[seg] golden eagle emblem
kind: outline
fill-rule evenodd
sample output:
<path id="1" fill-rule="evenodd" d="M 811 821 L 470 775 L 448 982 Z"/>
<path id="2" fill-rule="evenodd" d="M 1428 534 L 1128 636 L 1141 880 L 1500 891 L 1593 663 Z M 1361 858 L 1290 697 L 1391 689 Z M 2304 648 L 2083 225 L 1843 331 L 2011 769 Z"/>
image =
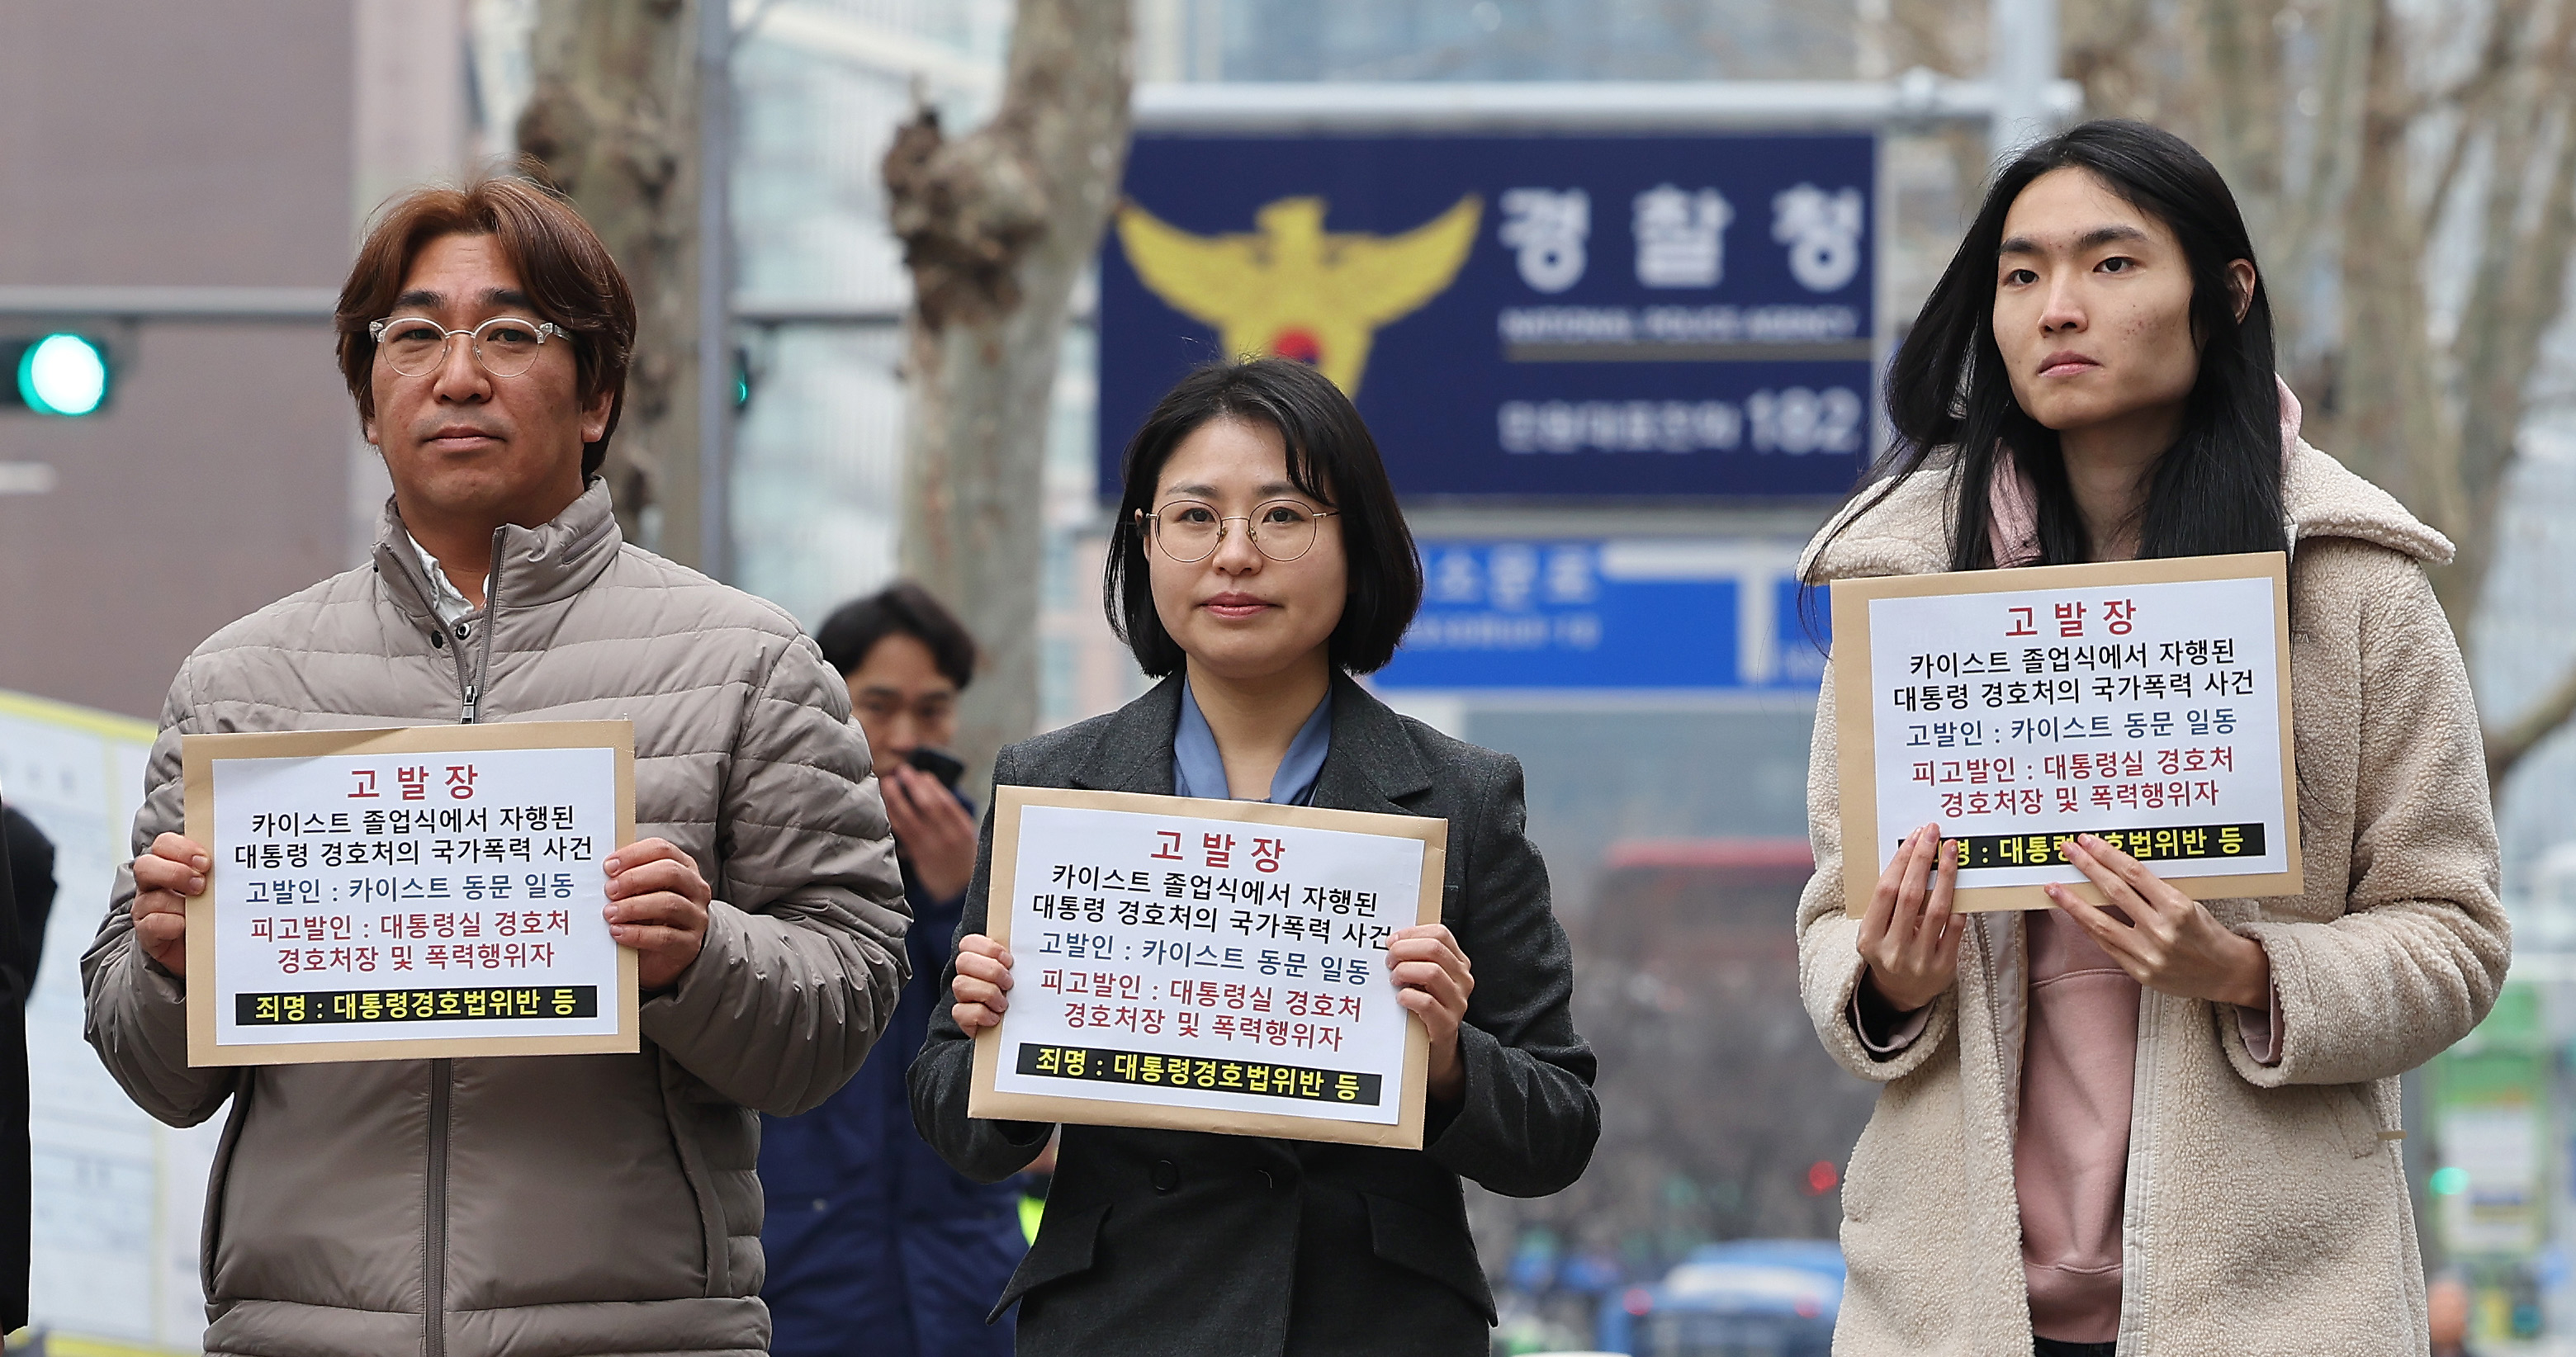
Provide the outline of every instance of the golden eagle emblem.
<path id="1" fill-rule="evenodd" d="M 1253 233 L 1200 236 L 1179 230 L 1129 201 L 1116 214 L 1117 231 L 1128 258 L 1142 282 L 1171 308 L 1218 329 L 1226 353 L 1277 355 L 1312 363 L 1347 394 L 1355 398 L 1375 330 L 1420 308 L 1450 286 L 1475 243 L 1482 200 L 1470 193 L 1438 217 L 1407 232 L 1386 236 L 1325 231 L 1326 200 L 1311 195 L 1279 199 L 1258 209 Z"/>

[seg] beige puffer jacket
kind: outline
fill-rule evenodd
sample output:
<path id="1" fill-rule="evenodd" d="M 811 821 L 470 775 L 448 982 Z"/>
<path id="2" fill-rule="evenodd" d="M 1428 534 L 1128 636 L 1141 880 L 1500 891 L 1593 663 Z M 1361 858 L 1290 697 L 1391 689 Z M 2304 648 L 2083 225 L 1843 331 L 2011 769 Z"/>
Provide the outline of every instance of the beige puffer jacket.
<path id="1" fill-rule="evenodd" d="M 2216 917 L 2267 948 L 2284 1017 L 2280 1059 L 2266 1067 L 2246 1050 L 2233 1007 L 2142 993 L 2123 1238 L 2122 1357 L 2204 1357 L 2208 1354 L 2421 1354 L 2427 1345 L 2424 1286 L 2399 1146 L 2398 1076 L 2461 1038 L 2487 1013 L 2504 978 L 2510 953 L 2480 730 L 2461 659 L 2421 566 L 2448 560 L 2452 547 L 2381 491 L 2300 441 L 2284 465 L 2291 534 L 2291 662 L 2305 894 L 2209 902 Z M 1815 726 L 1808 805 L 1817 869 L 1798 910 L 1802 993 L 1816 1029 L 1837 1061 L 1885 1088 L 1847 1169 L 1842 1240 L 1850 1272 L 1834 1344 L 1837 1354 L 2027 1357 L 2032 1348 L 2013 1169 L 2027 970 L 2021 914 L 1972 915 L 1955 984 L 1909 1049 L 1881 1063 L 1862 1048 L 1845 1015 L 1862 970 L 1844 900 L 1830 677 Z M 1828 579 L 1946 570 L 1948 471 L 1932 467 L 1820 545 Z"/>
<path id="2" fill-rule="evenodd" d="M 129 870 L 84 964 L 90 1042 L 137 1103 L 166 1123 L 194 1125 L 234 1102 L 208 1190 L 202 1258 L 212 1353 L 291 1357 L 410 1353 L 442 1357 L 765 1351 L 757 1116 L 812 1108 L 855 1073 L 895 1005 L 905 972 L 903 894 L 865 744 L 847 718 L 846 690 L 783 611 L 624 543 L 599 482 L 554 522 L 496 533 L 490 609 L 443 631 L 390 505 L 373 565 L 335 577 L 227 627 L 197 649 L 175 679 L 133 834 L 136 851 L 181 826 L 180 735 L 457 722 L 472 689 L 483 721 L 631 718 L 635 722 L 638 836 L 663 836 L 695 857 L 717 895 L 702 953 L 672 990 L 644 1002 L 641 1054 L 190 1069 L 186 1062 L 182 985 L 132 943 Z"/>

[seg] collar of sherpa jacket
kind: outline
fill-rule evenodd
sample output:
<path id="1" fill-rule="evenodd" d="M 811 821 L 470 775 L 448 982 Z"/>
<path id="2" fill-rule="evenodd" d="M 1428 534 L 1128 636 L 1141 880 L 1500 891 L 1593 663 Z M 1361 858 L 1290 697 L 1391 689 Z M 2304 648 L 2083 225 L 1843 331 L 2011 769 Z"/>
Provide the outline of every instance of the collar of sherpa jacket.
<path id="1" fill-rule="evenodd" d="M 604 478 L 593 476 L 583 494 L 554 519 L 535 528 L 505 525 L 497 532 L 492 571 L 498 583 L 486 583 L 512 610 L 540 606 L 573 596 L 594 582 L 616 555 L 623 541 Z M 382 510 L 374 555 L 375 566 L 397 608 L 425 629 L 440 629 L 419 557 L 403 547 L 408 534 L 395 501 L 389 497 Z"/>
<path id="2" fill-rule="evenodd" d="M 1433 780 L 1400 717 L 1348 676 L 1337 672 L 1332 679 L 1331 743 L 1309 804 L 1317 807 L 1406 814 L 1402 799 L 1429 789 Z M 1179 717 L 1182 676 L 1177 673 L 1109 717 L 1099 727 L 1089 755 L 1077 760 L 1069 780 L 1079 787 L 1170 796 L 1174 791 L 1172 743 Z"/>
<path id="3" fill-rule="evenodd" d="M 1799 562 L 1800 578 L 1827 579 L 1941 572 L 1949 567 L 1948 508 L 1955 461 L 1946 448 L 1881 502 L 1879 482 L 1854 497 L 1808 545 Z M 2291 444 L 2282 464 L 2285 523 L 2292 544 L 2329 536 L 2356 539 L 2397 551 L 2427 565 L 2447 564 L 2455 552 L 2451 540 L 2413 516 L 2394 497 L 2298 437 L 2294 423 L 2284 431 Z"/>

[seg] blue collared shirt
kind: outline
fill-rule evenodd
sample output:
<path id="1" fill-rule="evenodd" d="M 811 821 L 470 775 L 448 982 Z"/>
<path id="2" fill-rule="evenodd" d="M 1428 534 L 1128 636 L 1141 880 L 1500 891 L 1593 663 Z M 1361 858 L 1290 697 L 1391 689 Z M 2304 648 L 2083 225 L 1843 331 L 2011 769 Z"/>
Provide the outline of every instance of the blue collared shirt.
<path id="1" fill-rule="evenodd" d="M 1232 800 L 1223 760 L 1212 731 L 1185 680 L 1173 746 L 1175 795 Z M 1267 801 L 1273 804 L 1308 804 L 1330 748 L 1332 697 L 1330 688 L 1297 732 L 1273 776 Z"/>

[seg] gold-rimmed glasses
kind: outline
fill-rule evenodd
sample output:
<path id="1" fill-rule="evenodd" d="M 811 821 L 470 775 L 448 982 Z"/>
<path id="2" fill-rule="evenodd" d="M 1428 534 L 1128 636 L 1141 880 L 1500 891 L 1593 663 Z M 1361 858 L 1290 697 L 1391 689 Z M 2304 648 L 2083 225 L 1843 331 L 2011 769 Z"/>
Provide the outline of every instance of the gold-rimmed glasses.
<path id="1" fill-rule="evenodd" d="M 447 360 L 453 338 L 464 335 L 476 360 L 492 377 L 515 378 L 529 371 L 549 336 L 570 339 L 566 332 L 550 322 L 536 322 L 514 317 L 496 317 L 471 330 L 448 330 L 429 318 L 413 316 L 376 321 L 368 327 L 380 353 L 397 374 L 417 377 L 434 371 Z"/>
<path id="2" fill-rule="evenodd" d="M 1195 500 L 1175 500 L 1152 512 L 1136 511 L 1146 530 L 1169 558 L 1183 564 L 1206 559 L 1220 548 L 1232 522 L 1245 522 L 1248 540 L 1268 559 L 1284 563 L 1300 559 L 1315 542 L 1318 520 L 1338 513 L 1332 510 L 1317 510 L 1297 500 L 1279 499 L 1257 504 L 1250 515 L 1222 516 L 1214 506 Z"/>

